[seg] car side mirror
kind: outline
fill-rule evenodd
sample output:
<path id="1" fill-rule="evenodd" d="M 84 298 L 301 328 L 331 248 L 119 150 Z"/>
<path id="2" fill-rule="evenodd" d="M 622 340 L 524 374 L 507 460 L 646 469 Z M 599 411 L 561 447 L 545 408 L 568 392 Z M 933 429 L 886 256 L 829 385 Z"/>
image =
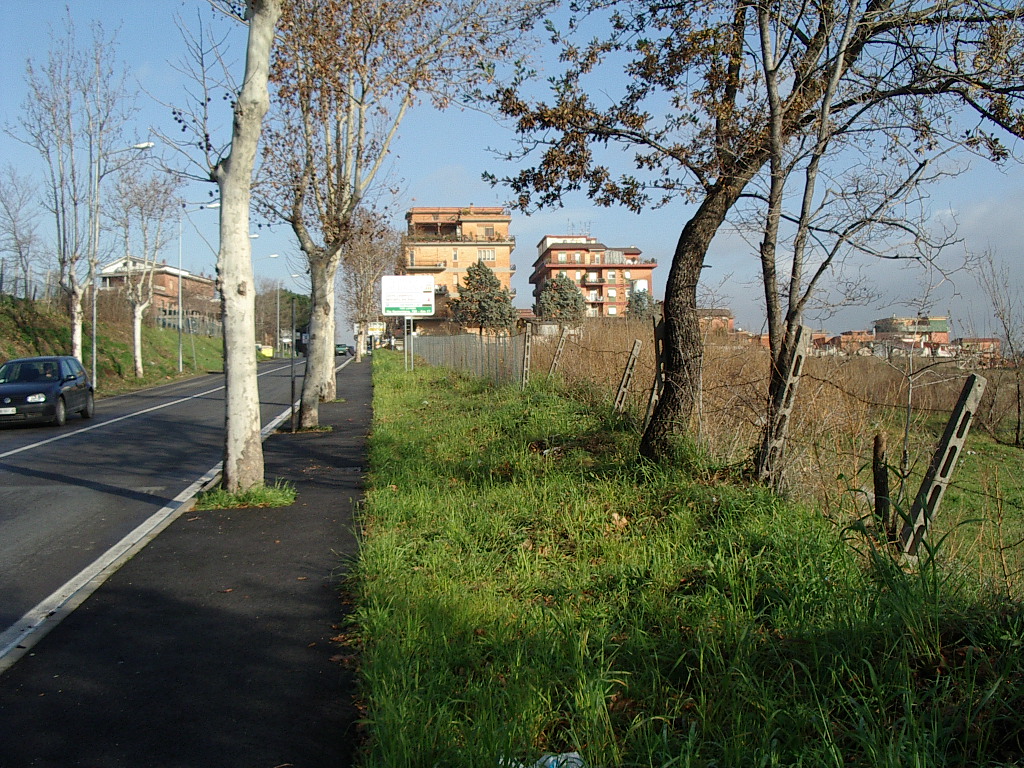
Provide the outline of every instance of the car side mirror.
<path id="1" fill-rule="evenodd" d="M 73 374 L 67 374 L 62 380 L 66 382 L 70 381 L 74 381 L 77 377 Z"/>

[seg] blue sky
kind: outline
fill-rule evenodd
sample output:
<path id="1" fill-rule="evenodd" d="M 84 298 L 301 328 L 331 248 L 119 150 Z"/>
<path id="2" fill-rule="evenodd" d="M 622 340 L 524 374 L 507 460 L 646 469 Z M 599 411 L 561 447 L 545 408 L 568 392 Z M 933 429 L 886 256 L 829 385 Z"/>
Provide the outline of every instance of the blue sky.
<path id="1" fill-rule="evenodd" d="M 400 212 L 412 205 L 504 205 L 507 193 L 482 181 L 481 172 L 508 173 L 509 169 L 487 149 L 511 147 L 510 130 L 482 113 L 454 108 L 442 114 L 427 106 L 415 109 L 405 120 L 388 169 L 388 181 L 401 190 L 391 209 Z M 536 256 L 536 244 L 545 235 L 585 231 L 611 246 L 636 246 L 660 264 L 655 272 L 654 293 L 660 299 L 675 244 L 689 211 L 682 202 L 638 216 L 623 209 L 595 207 L 581 195 L 566 199 L 563 208 L 527 215 L 513 213 L 512 231 L 518 242 L 512 258 L 519 268 L 512 285 L 518 290 L 517 304 L 526 307 L 531 302 L 530 267 Z M 185 53 L 174 19 L 177 13 L 192 21 L 198 11 L 209 15 L 202 0 L 154 0 L 143 5 L 133 0 L 75 0 L 70 5 L 81 36 L 85 38 L 90 20 L 101 20 L 108 32 L 116 31 L 121 54 L 135 83 L 167 103 L 181 97 L 186 82 L 170 65 Z M 956 217 L 959 235 L 973 252 L 990 249 L 1011 268 L 1018 287 L 1024 274 L 1019 252 L 1024 242 L 1024 173 L 1012 164 L 1003 172 L 976 160 L 968 172 L 931 189 L 930 213 L 938 221 Z M 50 43 L 50 28 L 61 29 L 66 5 L 60 0 L 4 0 L 4 22 L 0 35 L 5 53 L 0 62 L 3 90 L 0 99 L 0 124 L 16 123 L 24 98 L 25 59 L 44 60 Z M 733 308 L 740 326 L 759 331 L 764 323 L 759 298 L 756 254 L 751 245 L 724 231 L 713 242 L 704 276 L 716 304 Z M 848 309 L 820 324 L 832 332 L 866 327 L 874 318 L 917 311 L 906 301 L 920 292 L 920 280 L 911 272 L 888 263 L 864 264 L 865 271 L 888 295 L 882 305 Z M 995 332 L 990 311 L 970 276 L 961 275 L 954 286 L 943 286 L 931 308 L 933 314 L 951 314 L 956 335 L 987 335 Z M 302 289 L 302 279 L 289 277 L 299 270 L 298 247 L 286 226 L 264 227 L 252 244 L 256 275 Z M 204 241 L 215 241 L 215 212 L 194 213 L 183 231 L 183 266 L 197 272 L 213 272 L 214 255 Z M 151 125 L 174 132 L 168 109 L 141 95 L 137 140 L 149 140 Z M 41 171 L 38 157 L 4 133 L 0 137 L 1 160 L 28 174 Z M 207 189 L 198 184 L 187 193 L 191 200 L 206 199 Z M 177 263 L 177 238 L 167 248 L 166 261 Z M 236 34 L 235 59 L 241 67 L 241 40 Z M 404 224 L 399 212 L 394 225 Z"/>

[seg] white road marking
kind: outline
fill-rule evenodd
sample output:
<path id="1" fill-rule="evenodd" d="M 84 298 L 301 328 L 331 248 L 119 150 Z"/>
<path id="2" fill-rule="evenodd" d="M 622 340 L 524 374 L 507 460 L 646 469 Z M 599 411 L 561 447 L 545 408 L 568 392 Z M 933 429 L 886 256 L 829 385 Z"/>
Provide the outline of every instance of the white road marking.
<path id="1" fill-rule="evenodd" d="M 0 634 L 0 675 L 23 656 L 51 630 L 90 596 L 113 574 L 183 513 L 192 507 L 191 501 L 201 489 L 215 480 L 221 471 L 223 463 L 219 463 L 180 493 L 167 505 L 160 509 L 109 549 L 95 561 L 26 613 L 20 620 Z M 264 440 L 300 405 L 298 399 L 260 430 Z M 168 403 L 112 420 L 106 424 L 139 415 L 174 404 Z M 350 358 L 336 368 L 336 372 L 351 362 Z M 224 388 L 218 388 L 191 397 L 199 397 Z M 47 440 L 35 445 L 42 445 L 53 440 Z M 182 402 L 191 398 L 184 398 L 174 402 Z"/>
<path id="2" fill-rule="evenodd" d="M 215 388 L 186 397 L 181 398 L 115 418 L 103 421 L 72 431 L 62 433 L 47 439 L 26 445 L 0 454 L 0 459 L 4 458 L 93 430 L 103 428 L 125 420 L 133 418 L 195 399 L 201 398 L 224 389 L 226 385 L 222 385 Z M 259 373 L 258 376 L 262 376 L 282 370 L 289 366 L 277 368 Z"/>

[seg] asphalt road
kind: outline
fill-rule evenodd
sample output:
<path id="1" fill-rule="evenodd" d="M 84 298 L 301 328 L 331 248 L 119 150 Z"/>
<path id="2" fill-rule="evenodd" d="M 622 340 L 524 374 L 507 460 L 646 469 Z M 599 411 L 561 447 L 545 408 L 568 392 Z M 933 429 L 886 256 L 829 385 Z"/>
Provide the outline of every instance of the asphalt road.
<path id="1" fill-rule="evenodd" d="M 96 417 L 90 421 L 72 415 L 64 428 L 44 426 L 0 429 L 0 635 L 98 558 L 190 488 L 222 459 L 224 412 L 224 375 L 218 373 L 122 396 L 97 400 Z M 287 362 L 262 363 L 259 368 L 261 411 L 264 426 L 289 407 L 291 396 L 291 365 Z M 303 362 L 295 363 L 295 393 L 300 393 Z"/>

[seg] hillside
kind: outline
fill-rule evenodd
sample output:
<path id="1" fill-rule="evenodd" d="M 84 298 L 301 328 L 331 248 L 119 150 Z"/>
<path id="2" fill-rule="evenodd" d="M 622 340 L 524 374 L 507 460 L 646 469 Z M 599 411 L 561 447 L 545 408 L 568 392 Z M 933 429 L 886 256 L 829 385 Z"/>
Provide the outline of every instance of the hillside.
<path id="1" fill-rule="evenodd" d="M 131 325 L 124 317 L 98 324 L 97 345 L 97 396 L 109 395 L 189 375 L 222 369 L 222 338 L 186 335 L 183 346 L 184 373 L 178 375 L 178 336 L 175 330 L 158 328 L 147 325 L 143 327 L 143 357 L 145 377 L 137 380 L 133 374 Z M 0 300 L 0 361 L 25 356 L 52 354 L 69 354 L 71 347 L 70 325 L 66 313 L 51 304 L 2 296 Z M 83 364 L 91 371 L 91 326 L 87 318 L 84 330 L 85 345 Z"/>

